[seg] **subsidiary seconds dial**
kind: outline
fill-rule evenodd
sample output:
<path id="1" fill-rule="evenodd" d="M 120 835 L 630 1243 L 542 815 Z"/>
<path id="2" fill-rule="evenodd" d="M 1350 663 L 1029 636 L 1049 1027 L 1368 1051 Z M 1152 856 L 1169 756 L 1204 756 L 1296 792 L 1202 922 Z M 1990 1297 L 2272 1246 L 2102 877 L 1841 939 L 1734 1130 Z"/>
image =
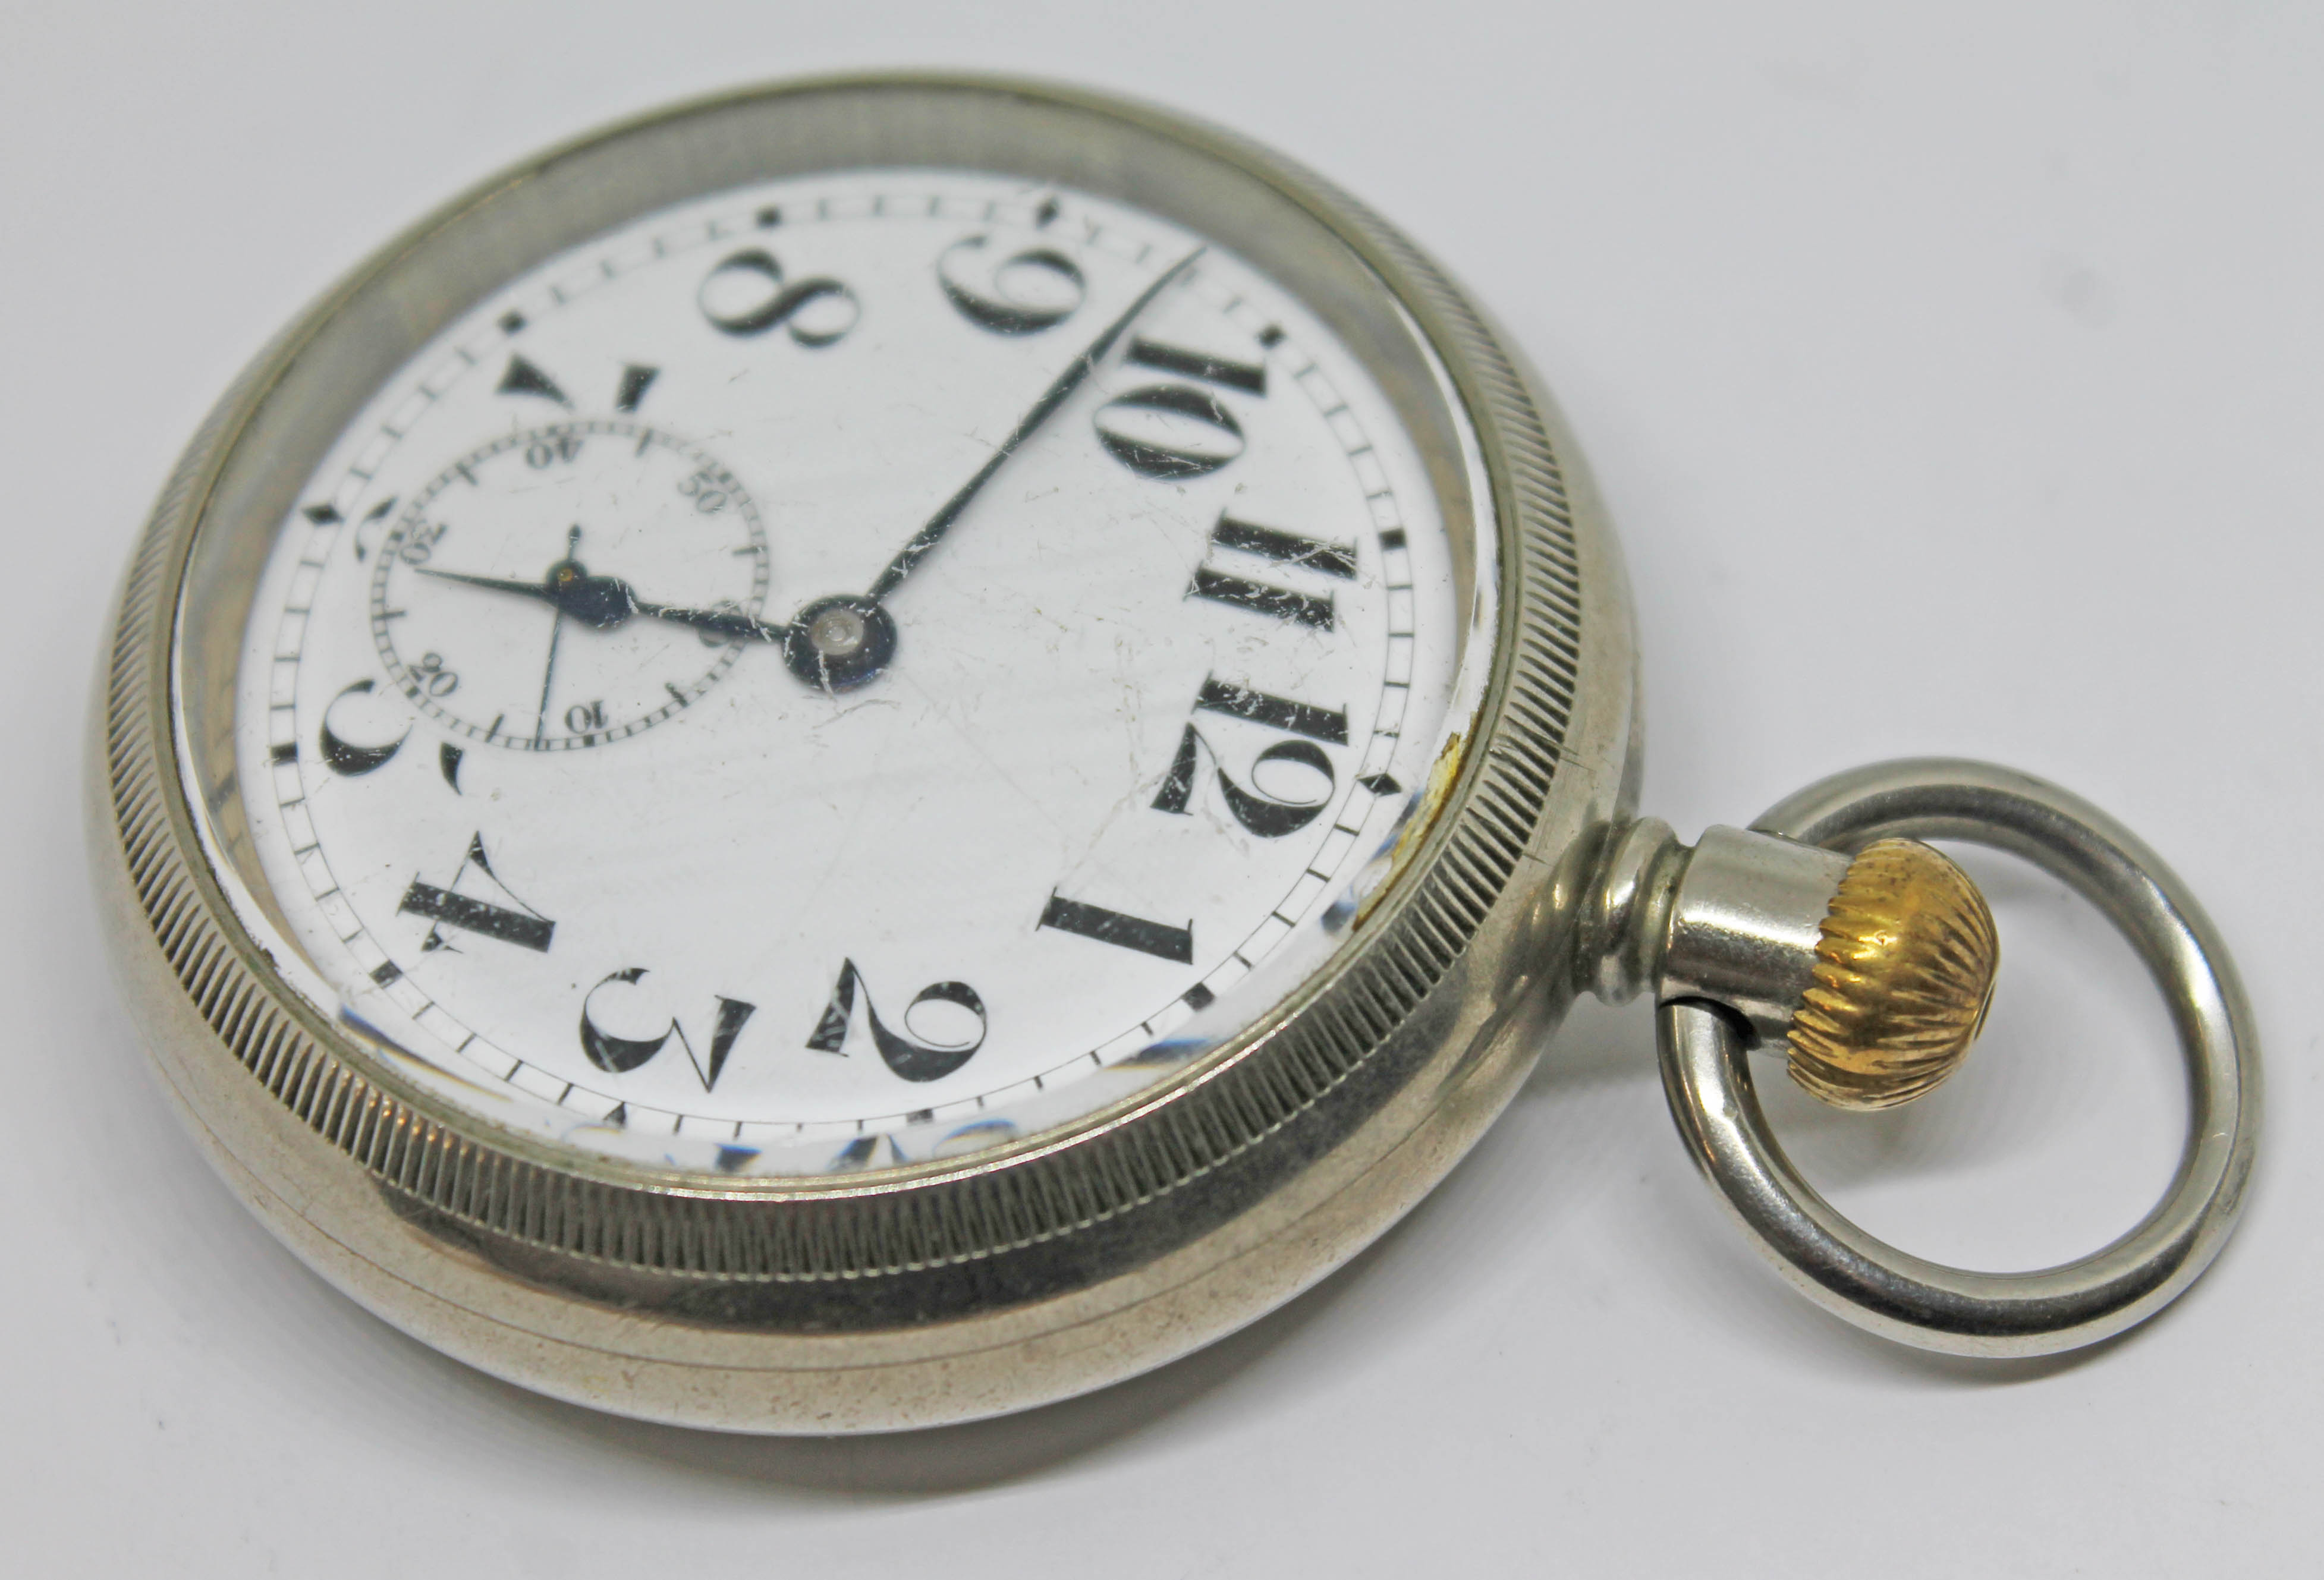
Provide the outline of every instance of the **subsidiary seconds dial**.
<path id="1" fill-rule="evenodd" d="M 371 630 L 392 684 L 417 707 L 451 730 L 487 744 L 535 751 L 589 748 L 637 734 L 697 702 L 727 673 L 769 591 L 769 555 L 758 508 L 726 466 L 694 446 L 632 421 L 600 418 L 512 432 L 459 458 L 416 494 L 379 543 L 370 583 Z"/>

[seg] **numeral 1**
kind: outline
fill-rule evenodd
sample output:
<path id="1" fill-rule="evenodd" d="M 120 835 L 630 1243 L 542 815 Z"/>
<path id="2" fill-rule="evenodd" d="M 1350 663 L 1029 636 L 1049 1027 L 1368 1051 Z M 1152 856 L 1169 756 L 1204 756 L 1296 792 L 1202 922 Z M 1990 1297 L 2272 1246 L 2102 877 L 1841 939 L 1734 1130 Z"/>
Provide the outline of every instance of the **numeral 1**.
<path id="1" fill-rule="evenodd" d="M 1125 354 L 1126 363 L 1201 380 L 1262 397 L 1266 391 L 1266 367 L 1262 364 L 1247 363 L 1211 354 L 1191 351 L 1137 335 Z"/>
<path id="2" fill-rule="evenodd" d="M 1036 926 L 1048 928 L 1140 952 L 1181 964 L 1193 964 L 1192 922 L 1182 927 L 1151 921 L 1083 902 L 1067 899 L 1053 891 Z"/>

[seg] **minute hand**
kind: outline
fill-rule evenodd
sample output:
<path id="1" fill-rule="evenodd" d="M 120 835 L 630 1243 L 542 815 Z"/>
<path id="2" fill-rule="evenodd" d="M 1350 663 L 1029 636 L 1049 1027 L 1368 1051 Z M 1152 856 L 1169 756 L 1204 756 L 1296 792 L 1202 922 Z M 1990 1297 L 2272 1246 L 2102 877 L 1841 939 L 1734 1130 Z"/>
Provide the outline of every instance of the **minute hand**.
<path id="1" fill-rule="evenodd" d="M 1099 337 L 1066 366 L 982 466 L 936 512 L 901 549 L 870 589 L 869 597 L 874 602 L 882 601 L 908 577 L 919 561 L 938 543 L 974 496 L 1008 459 L 1085 381 L 1121 334 L 1167 286 L 1180 276 L 1207 249 L 1198 246 L 1145 289 Z"/>

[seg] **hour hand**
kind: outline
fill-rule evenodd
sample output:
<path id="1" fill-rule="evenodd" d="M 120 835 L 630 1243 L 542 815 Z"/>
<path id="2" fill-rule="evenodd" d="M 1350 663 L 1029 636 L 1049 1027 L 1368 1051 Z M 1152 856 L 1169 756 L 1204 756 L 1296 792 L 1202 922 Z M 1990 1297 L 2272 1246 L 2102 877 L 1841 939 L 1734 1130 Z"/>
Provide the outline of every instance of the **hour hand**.
<path id="1" fill-rule="evenodd" d="M 637 601 L 632 595 L 630 606 L 639 614 L 682 624 L 705 633 L 736 640 L 752 640 L 779 644 L 787 639 L 788 626 L 771 626 L 739 608 L 706 609 L 669 606 Z"/>

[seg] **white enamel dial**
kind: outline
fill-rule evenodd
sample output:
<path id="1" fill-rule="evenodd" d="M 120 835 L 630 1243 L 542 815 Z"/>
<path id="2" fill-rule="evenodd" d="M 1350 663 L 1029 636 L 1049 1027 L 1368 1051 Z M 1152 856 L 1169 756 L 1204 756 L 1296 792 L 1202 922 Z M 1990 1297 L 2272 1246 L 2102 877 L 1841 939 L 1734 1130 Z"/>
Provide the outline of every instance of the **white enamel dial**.
<path id="1" fill-rule="evenodd" d="M 263 575 L 238 672 L 237 749 L 250 823 L 297 989 L 438 1096 L 492 1121 L 613 1156 L 749 1174 L 814 1174 L 956 1155 L 1094 1113 L 1248 1024 L 1331 956 L 1447 739 L 1462 638 L 1451 552 L 1421 454 L 1363 364 L 1314 312 L 1205 236 L 1114 202 L 996 175 L 877 169 L 773 183 L 659 211 L 517 277 L 391 377 L 309 481 Z"/>

